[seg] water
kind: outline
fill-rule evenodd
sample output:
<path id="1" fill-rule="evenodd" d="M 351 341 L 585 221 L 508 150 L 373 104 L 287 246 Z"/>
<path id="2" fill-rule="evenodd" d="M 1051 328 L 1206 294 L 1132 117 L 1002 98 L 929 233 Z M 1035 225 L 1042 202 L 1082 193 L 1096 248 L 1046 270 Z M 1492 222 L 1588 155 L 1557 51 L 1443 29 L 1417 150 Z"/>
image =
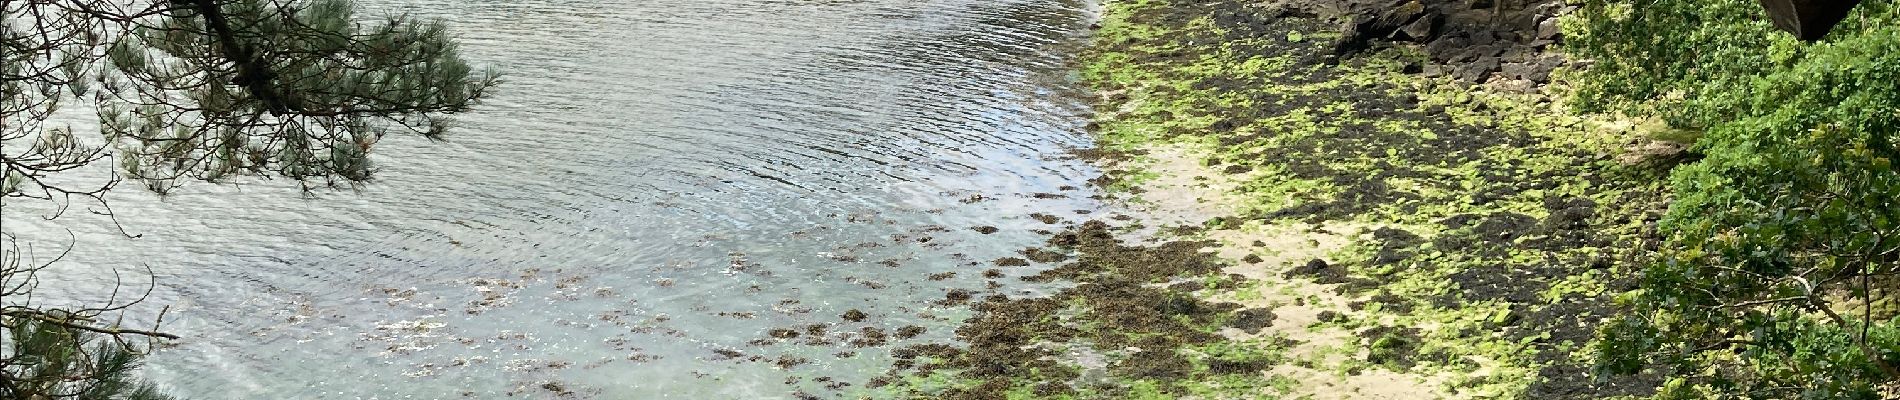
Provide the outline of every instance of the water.
<path id="1" fill-rule="evenodd" d="M 1098 209 L 1083 181 L 1094 173 L 1066 153 L 1091 144 L 1082 129 L 1087 111 L 1065 65 L 1093 12 L 1081 1 L 880 0 L 363 1 L 375 12 L 403 12 L 451 20 L 470 59 L 506 72 L 505 86 L 461 122 L 446 143 L 394 136 L 378 145 L 379 180 L 359 191 L 320 191 L 307 196 L 285 181 L 251 182 L 241 186 L 189 185 L 163 200 L 125 184 L 112 199 L 124 237 L 102 218 L 78 212 L 47 222 L 32 205 L 9 204 L 4 223 L 43 253 L 73 237 L 75 250 L 43 278 L 46 301 L 96 299 L 117 275 L 138 288 L 150 275 L 157 287 L 132 315 L 152 315 L 169 304 L 162 329 L 187 337 L 149 359 L 148 375 L 178 394 L 200 399 L 552 397 L 564 392 L 595 398 L 785 398 L 797 390 L 828 397 L 863 388 L 826 389 L 823 376 L 858 384 L 889 366 L 888 347 L 948 339 L 964 308 L 931 304 L 951 288 L 983 289 L 988 261 L 1042 240 L 1027 213 Z M 832 344 L 769 343 L 768 329 L 830 323 Z M 865 325 L 891 331 L 912 324 L 928 330 L 920 337 L 862 349 L 848 344 Z M 1012 279 L 1035 268 L 1006 269 L 1003 292 L 1036 291 Z M 854 324 L 838 317 L 851 308 L 870 316 Z M 973 232 L 977 224 L 1003 228 L 993 236 Z M 771 360 L 810 360 L 783 370 Z M 927 275 L 953 271 L 956 277 L 932 281 Z M 1067 198 L 1034 198 L 1033 193 L 1061 193 Z"/>

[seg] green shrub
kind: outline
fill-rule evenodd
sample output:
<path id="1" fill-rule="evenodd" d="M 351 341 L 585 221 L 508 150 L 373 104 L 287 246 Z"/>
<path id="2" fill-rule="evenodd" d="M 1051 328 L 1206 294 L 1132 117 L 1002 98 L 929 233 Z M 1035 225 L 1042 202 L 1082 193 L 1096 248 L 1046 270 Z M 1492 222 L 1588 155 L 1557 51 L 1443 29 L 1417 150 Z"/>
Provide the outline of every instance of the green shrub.
<path id="1" fill-rule="evenodd" d="M 1871 304 L 1888 295 L 1874 289 L 1892 285 L 1900 269 L 1900 175 L 1893 170 L 1895 133 L 1900 130 L 1900 15 L 1889 1 L 1866 1 L 1822 41 L 1806 44 L 1772 28 L 1755 0 L 1689 0 L 1623 1 L 1590 0 L 1567 24 L 1571 53 L 1589 65 L 1575 76 L 1579 109 L 1658 118 L 1677 128 L 1702 131 L 1693 149 L 1705 157 L 1672 171 L 1674 202 L 1659 227 L 1668 239 L 1661 256 L 1646 269 L 1632 315 L 1605 327 L 1596 352 L 1600 369 L 1628 373 L 1647 365 L 1668 365 L 1693 375 L 1681 389 L 1754 397 L 1852 398 L 1876 396 L 1872 388 L 1897 378 L 1892 366 L 1900 364 L 1900 342 L 1895 341 L 1896 320 L 1876 312 Z"/>

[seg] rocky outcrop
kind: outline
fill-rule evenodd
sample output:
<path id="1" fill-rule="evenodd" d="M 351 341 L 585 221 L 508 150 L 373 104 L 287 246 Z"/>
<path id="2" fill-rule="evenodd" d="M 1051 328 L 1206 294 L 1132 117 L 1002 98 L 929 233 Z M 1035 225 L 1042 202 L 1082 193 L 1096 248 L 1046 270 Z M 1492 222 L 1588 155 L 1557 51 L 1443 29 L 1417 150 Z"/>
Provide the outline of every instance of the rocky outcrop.
<path id="1" fill-rule="evenodd" d="M 1544 51 L 1563 39 L 1557 18 L 1576 8 L 1555 0 L 1286 0 L 1277 5 L 1288 14 L 1310 14 L 1330 19 L 1340 24 L 1342 35 L 1334 45 L 1334 57 L 1341 58 L 1394 43 L 1414 43 L 1422 46 L 1432 63 L 1407 70 L 1436 76 L 1449 76 L 1472 83 L 1521 81 L 1514 87 L 1533 87 L 1548 81 L 1552 70 L 1564 64 L 1562 56 Z"/>

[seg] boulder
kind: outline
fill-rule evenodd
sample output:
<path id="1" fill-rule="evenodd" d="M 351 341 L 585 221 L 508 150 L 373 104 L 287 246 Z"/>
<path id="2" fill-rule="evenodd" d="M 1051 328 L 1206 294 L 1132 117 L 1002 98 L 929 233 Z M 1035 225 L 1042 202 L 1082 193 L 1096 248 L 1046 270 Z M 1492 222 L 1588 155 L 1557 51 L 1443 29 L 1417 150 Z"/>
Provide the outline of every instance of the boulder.
<path id="1" fill-rule="evenodd" d="M 1494 44 L 1485 44 L 1483 45 L 1474 45 L 1464 48 L 1461 52 L 1447 60 L 1454 63 L 1461 62 L 1470 62 L 1489 57 L 1494 58 L 1504 52 L 1506 46 Z"/>
<path id="2" fill-rule="evenodd" d="M 1526 62 L 1507 62 L 1501 64 L 1500 70 L 1500 74 L 1509 79 L 1520 80 L 1540 81 L 1543 79 L 1533 79 L 1531 78 L 1538 75 L 1537 70 L 1537 64 Z M 1547 70 L 1542 76 L 1547 79 L 1548 75 Z"/>
<path id="3" fill-rule="evenodd" d="M 1396 32 L 1394 38 L 1402 40 L 1408 40 L 1423 43 L 1431 40 L 1436 33 L 1442 18 L 1436 13 L 1422 16 L 1401 28 Z"/>
<path id="4" fill-rule="evenodd" d="M 1406 0 L 1386 7 L 1378 7 L 1371 4 L 1352 4 L 1360 8 L 1343 17 L 1348 21 L 1341 28 L 1342 35 L 1334 44 L 1334 55 L 1341 57 L 1347 56 L 1370 47 L 1372 41 L 1392 38 L 1399 35 L 1399 31 L 1416 21 L 1426 18 L 1428 11 L 1424 4 L 1417 0 Z"/>
<path id="5" fill-rule="evenodd" d="M 1491 73 L 1500 69 L 1500 61 L 1495 57 L 1484 57 L 1477 60 L 1456 67 L 1452 73 L 1454 78 L 1463 81 L 1471 83 L 1481 83 L 1485 81 Z"/>
<path id="6" fill-rule="evenodd" d="M 1539 40 L 1556 40 L 1561 34 L 1561 30 L 1556 17 L 1547 18 L 1538 24 L 1535 38 Z"/>
<path id="7" fill-rule="evenodd" d="M 1507 79 L 1517 79 L 1540 83 L 1548 82 L 1552 72 L 1563 64 L 1563 57 L 1555 55 L 1544 55 L 1520 62 L 1506 62 L 1501 64 L 1499 73 Z"/>

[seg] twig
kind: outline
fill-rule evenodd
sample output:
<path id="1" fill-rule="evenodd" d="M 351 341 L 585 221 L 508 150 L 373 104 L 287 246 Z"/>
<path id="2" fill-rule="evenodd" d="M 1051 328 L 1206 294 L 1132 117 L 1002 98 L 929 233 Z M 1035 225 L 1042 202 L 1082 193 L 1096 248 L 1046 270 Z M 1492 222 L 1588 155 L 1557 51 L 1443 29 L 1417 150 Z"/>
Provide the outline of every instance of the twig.
<path id="1" fill-rule="evenodd" d="M 31 319 L 50 324 L 67 328 L 116 336 L 127 335 L 137 335 L 173 339 L 179 339 L 178 335 L 148 330 L 132 329 L 116 327 L 100 327 L 74 322 L 69 318 L 57 318 L 46 315 L 38 310 L 22 309 L 0 311 L 0 315 Z"/>

